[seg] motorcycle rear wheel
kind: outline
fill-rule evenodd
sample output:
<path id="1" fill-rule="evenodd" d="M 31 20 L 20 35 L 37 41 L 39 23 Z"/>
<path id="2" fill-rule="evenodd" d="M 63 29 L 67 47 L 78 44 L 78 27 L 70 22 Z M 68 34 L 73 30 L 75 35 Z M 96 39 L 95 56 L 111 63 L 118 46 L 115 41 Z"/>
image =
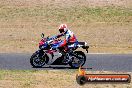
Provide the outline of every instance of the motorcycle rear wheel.
<path id="1" fill-rule="evenodd" d="M 75 56 L 73 56 L 72 61 L 68 64 L 72 67 L 71 68 L 75 69 L 79 68 L 79 67 L 84 65 L 86 61 L 86 54 L 85 56 L 84 52 L 80 51 L 76 51 L 73 53 L 77 55 L 77 57 Z M 77 58 L 78 57 L 80 58 Z M 79 61 L 76 61 L 77 60 Z"/>

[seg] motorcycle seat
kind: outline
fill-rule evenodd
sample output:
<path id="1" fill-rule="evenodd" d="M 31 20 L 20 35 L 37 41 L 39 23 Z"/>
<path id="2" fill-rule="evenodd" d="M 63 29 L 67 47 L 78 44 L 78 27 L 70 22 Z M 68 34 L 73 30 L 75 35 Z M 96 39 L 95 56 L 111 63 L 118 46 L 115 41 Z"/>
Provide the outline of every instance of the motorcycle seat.
<path id="1" fill-rule="evenodd" d="M 85 42 L 78 42 L 79 45 L 85 45 Z"/>

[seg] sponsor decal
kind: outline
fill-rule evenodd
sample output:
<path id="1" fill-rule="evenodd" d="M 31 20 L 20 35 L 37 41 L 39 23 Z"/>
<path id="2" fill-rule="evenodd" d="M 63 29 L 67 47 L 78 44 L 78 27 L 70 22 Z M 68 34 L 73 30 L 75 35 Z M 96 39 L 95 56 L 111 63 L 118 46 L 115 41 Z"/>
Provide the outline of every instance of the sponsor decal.
<path id="1" fill-rule="evenodd" d="M 131 81 L 131 76 L 128 74 L 86 74 L 85 70 L 83 68 L 82 70 L 80 66 L 79 70 L 79 74 L 76 75 L 76 80 L 79 85 L 82 85 L 86 83 L 130 83 Z"/>

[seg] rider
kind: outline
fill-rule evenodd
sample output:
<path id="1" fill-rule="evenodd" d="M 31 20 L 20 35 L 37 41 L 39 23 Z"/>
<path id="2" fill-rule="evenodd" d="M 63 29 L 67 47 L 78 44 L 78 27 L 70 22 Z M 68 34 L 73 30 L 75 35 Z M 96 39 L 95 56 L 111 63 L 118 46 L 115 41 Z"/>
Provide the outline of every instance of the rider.
<path id="1" fill-rule="evenodd" d="M 72 49 L 76 47 L 78 43 L 77 39 L 76 38 L 76 37 L 73 32 L 69 30 L 66 24 L 61 24 L 59 28 L 59 30 L 60 34 L 56 36 L 56 38 L 60 38 L 60 37 L 64 36 L 64 38 L 63 42 L 61 42 L 58 46 L 58 48 L 62 48 L 65 47 L 64 51 L 60 52 L 62 53 L 62 55 L 66 56 L 66 51 L 67 53 L 69 49 Z M 62 62 L 67 63 L 68 63 L 69 59 L 70 58 L 65 57 L 64 61 Z"/>

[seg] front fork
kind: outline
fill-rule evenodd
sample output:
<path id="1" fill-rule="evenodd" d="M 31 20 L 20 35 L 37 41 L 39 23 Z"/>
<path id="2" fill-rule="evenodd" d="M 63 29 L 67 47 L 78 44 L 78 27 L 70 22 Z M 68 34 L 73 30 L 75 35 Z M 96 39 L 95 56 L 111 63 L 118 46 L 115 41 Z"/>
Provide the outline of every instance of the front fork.
<path id="1" fill-rule="evenodd" d="M 40 49 L 35 52 L 36 53 L 40 56 L 38 57 L 41 57 L 45 55 L 45 52 L 42 50 Z"/>

